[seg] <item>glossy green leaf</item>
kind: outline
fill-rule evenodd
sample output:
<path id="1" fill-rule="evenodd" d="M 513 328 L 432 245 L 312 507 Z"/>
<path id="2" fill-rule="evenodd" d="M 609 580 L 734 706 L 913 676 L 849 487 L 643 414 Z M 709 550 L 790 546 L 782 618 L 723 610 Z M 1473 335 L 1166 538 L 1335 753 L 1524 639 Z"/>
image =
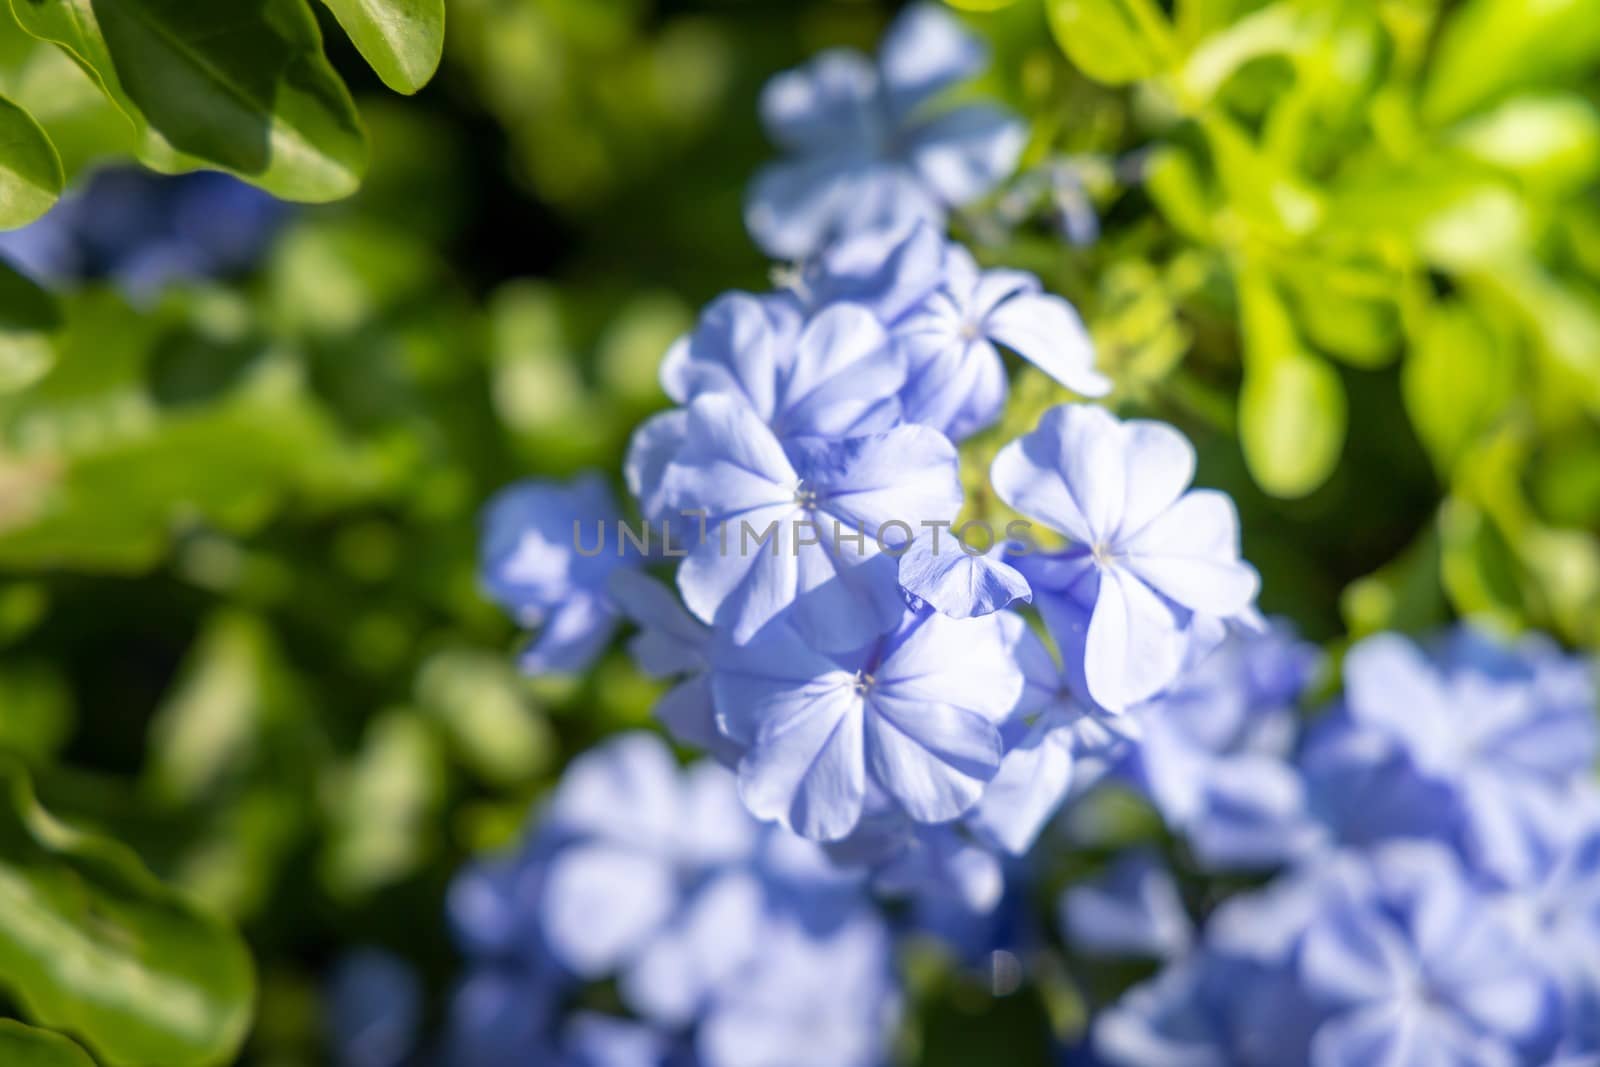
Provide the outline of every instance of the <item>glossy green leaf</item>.
<path id="1" fill-rule="evenodd" d="M 16 228 L 33 221 L 47 212 L 60 196 L 64 182 L 61 162 L 46 133 L 26 110 L 0 95 L 0 230 Z"/>
<path id="2" fill-rule="evenodd" d="M 1088 77 L 1106 84 L 1120 85 L 1156 75 L 1165 67 L 1172 46 L 1170 29 L 1158 7 L 1149 0 L 1046 0 L 1046 9 L 1053 35 L 1070 60 Z"/>
<path id="3" fill-rule="evenodd" d="M 67 1038 L 49 1031 L 33 1028 L 9 1019 L 0 1019 L 0 1062 L 10 1067 L 96 1067 L 84 1051 Z"/>
<path id="4" fill-rule="evenodd" d="M 444 39 L 445 9 L 443 0 L 323 0 L 366 60 L 389 88 L 402 93 L 415 93 L 431 79 L 441 60 Z"/>
<path id="5" fill-rule="evenodd" d="M 180 171 L 209 166 L 228 170 L 288 200 L 323 201 L 345 197 L 357 187 L 367 159 L 365 137 L 349 93 L 324 56 L 320 31 L 304 0 L 221 0 L 199 5 L 176 0 L 11 0 L 13 11 L 24 29 L 69 51 L 141 133 L 140 158 L 157 170 Z"/>
<path id="6" fill-rule="evenodd" d="M 0 951 L 0 982 L 34 1020 L 80 1036 L 106 1064 L 116 1067 L 196 1067 L 231 1062 L 251 1017 L 254 981 L 250 956 L 236 933 L 201 912 L 150 874 L 131 851 L 116 841 L 76 831 L 55 820 L 38 805 L 26 776 L 13 766 L 0 770 Z"/>

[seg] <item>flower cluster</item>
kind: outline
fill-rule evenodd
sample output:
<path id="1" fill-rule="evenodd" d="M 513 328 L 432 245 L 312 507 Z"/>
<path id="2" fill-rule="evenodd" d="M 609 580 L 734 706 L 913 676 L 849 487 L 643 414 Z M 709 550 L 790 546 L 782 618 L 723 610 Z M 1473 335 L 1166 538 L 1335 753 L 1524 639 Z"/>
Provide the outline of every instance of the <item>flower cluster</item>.
<path id="1" fill-rule="evenodd" d="M 707 750 L 736 771 L 741 799 L 753 816 L 825 845 L 843 861 L 873 868 L 884 887 L 958 887 L 974 906 L 992 906 L 1000 885 L 998 853 L 1023 853 L 1067 793 L 1076 752 L 1120 733 L 1097 725 L 1169 690 L 1231 630 L 1255 627 L 1256 572 L 1240 559 L 1237 515 L 1225 495 L 1191 488 L 1195 451 L 1176 429 L 1072 403 L 1047 411 L 1036 430 L 1002 449 L 990 472 L 994 494 L 1024 516 L 1000 535 L 951 526 L 963 509 L 960 442 L 997 421 L 1007 400 L 1006 349 L 1082 396 L 1106 393 L 1086 330 L 1074 309 L 1020 270 L 985 270 L 921 216 L 861 229 L 832 216 L 776 291 L 721 296 L 665 357 L 661 383 L 678 406 L 645 422 L 631 443 L 625 478 L 646 522 L 663 533 L 648 560 L 638 558 L 639 537 L 581 536 L 597 516 L 617 513 L 595 481 L 514 487 L 489 510 L 484 583 L 503 603 L 544 630 L 524 661 L 532 669 L 582 669 L 624 615 L 640 628 L 633 647 L 647 672 L 681 679 L 659 711 L 678 740 Z M 947 14 L 915 7 L 893 27 L 877 68 L 835 54 L 775 81 L 766 106 L 792 129 L 830 130 L 847 88 L 872 115 L 903 118 L 935 90 L 973 72 L 976 48 Z M 639 571 L 639 563 L 675 566 L 676 594 Z M 958 112 L 926 132 L 977 128 L 976 112 Z M 913 138 L 928 159 L 952 161 L 957 149 Z M 1059 535 L 1049 550 L 1029 535 L 1036 524 Z M 1047 639 L 1020 612 L 1031 600 Z M 934 181 L 951 167 L 907 170 Z"/>
<path id="2" fill-rule="evenodd" d="M 459 874 L 450 892 L 450 918 L 471 967 L 454 996 L 446 1062 L 477 1067 L 518 1064 L 702 1064 L 708 1067 L 814 1064 L 818 1067 L 867 1067 L 881 1061 L 899 999 L 889 964 L 888 930 L 866 897 L 862 877 L 838 870 L 817 846 L 752 820 L 739 801 L 733 776 L 710 760 L 681 771 L 663 742 L 643 733 L 620 735 L 577 759 L 522 847 Z M 609 981 L 629 1016 L 607 1011 L 601 983 Z"/>
<path id="3" fill-rule="evenodd" d="M 1157 864 L 1114 867 L 1103 884 L 1075 887 L 1062 903 L 1068 939 L 1086 949 L 1166 958 L 1167 969 L 1103 1013 L 1093 1031 L 1097 1059 L 1120 1066 L 1185 1062 L 1257 1064 L 1534 1064 L 1591 1062 L 1600 1052 L 1600 790 L 1593 780 L 1595 685 L 1591 667 L 1534 638 L 1512 645 L 1463 628 L 1426 650 L 1391 634 L 1371 638 L 1352 648 L 1344 664 L 1344 696 L 1296 739 L 1294 719 L 1271 710 L 1245 715 L 1237 696 L 1190 720 L 1200 753 L 1165 759 L 1147 736 L 1137 761 L 1159 805 L 1214 863 L 1290 862 L 1266 889 L 1227 900 L 1194 935 L 1172 878 Z M 1248 800 L 1218 803 L 1207 794 L 1233 787 Z M 1232 763 L 1231 786 L 1222 787 L 1218 761 Z"/>
<path id="4" fill-rule="evenodd" d="M 909 897 L 906 920 L 972 957 L 1044 937 L 1026 918 L 1030 851 L 1066 801 L 1131 787 L 1175 833 L 1198 873 L 1280 871 L 1268 889 L 1224 901 L 1197 932 L 1186 897 L 1155 850 L 1130 851 L 1061 897 L 1061 929 L 1077 952 L 1162 959 L 1166 970 L 1096 1016 L 1091 1055 L 1111 1064 L 1536 1063 L 1599 1052 L 1600 794 L 1587 777 L 1595 749 L 1589 670 L 1536 641 L 1510 647 L 1465 630 L 1430 652 L 1386 635 L 1348 653 L 1343 698 L 1302 731 L 1301 705 L 1323 662 L 1286 624 L 1261 618 L 1232 500 L 1194 485 L 1196 450 L 1175 428 L 1080 402 L 1110 392 L 1076 310 L 1023 271 L 985 268 L 942 231 L 947 211 L 989 191 L 1016 162 L 1014 124 L 987 106 L 939 111 L 938 92 L 976 73 L 982 53 L 949 16 L 915 6 L 893 26 L 878 59 L 834 52 L 773 81 L 762 107 L 776 138 L 793 154 L 756 180 L 747 221 L 763 248 L 794 260 L 771 291 L 724 294 L 666 354 L 660 380 L 674 406 L 638 427 L 622 472 L 639 517 L 631 527 L 600 478 L 513 486 L 488 509 L 483 580 L 491 594 L 538 633 L 522 664 L 529 671 L 583 671 L 624 625 L 639 669 L 673 684 L 655 714 L 673 738 L 710 756 L 679 780 L 664 749 L 640 735 L 579 759 L 524 852 L 465 874 L 453 895 L 456 923 L 477 966 L 456 1000 L 467 1061 L 491 1064 L 498 1049 L 565 1062 L 694 1063 L 793 1063 L 810 1018 L 838 1019 L 817 1063 L 877 1063 L 895 1007 L 887 931 L 870 897 Z M 993 456 L 986 493 L 1019 515 L 1002 532 L 962 517 L 968 438 L 1000 422 L 1009 394 L 1008 352 L 1075 395 Z M 597 1013 L 585 990 L 611 980 L 628 1019 Z M 1081 834 L 1095 811 L 1085 802 L 1060 830 Z"/>

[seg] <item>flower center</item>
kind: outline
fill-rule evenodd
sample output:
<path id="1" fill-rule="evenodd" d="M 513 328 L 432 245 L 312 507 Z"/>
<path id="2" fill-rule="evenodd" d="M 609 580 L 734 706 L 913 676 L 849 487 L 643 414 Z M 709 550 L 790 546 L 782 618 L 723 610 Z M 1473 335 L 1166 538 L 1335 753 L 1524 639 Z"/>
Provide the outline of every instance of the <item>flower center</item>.
<path id="1" fill-rule="evenodd" d="M 857 670 L 853 682 L 853 690 L 859 696 L 865 696 L 872 692 L 876 684 L 876 680 L 874 675 L 864 670 Z"/>
<path id="2" fill-rule="evenodd" d="M 816 511 L 819 501 L 817 490 L 802 480 L 796 486 L 794 492 L 794 500 L 796 505 L 805 511 Z"/>
<path id="3" fill-rule="evenodd" d="M 983 335 L 982 324 L 975 319 L 969 319 L 962 322 L 958 329 L 959 337 L 964 341 L 970 343 L 979 339 Z"/>
<path id="4" fill-rule="evenodd" d="M 1094 544 L 1091 548 L 1091 558 L 1097 566 L 1103 569 L 1112 567 L 1115 562 L 1115 551 L 1112 545 L 1102 541 Z"/>

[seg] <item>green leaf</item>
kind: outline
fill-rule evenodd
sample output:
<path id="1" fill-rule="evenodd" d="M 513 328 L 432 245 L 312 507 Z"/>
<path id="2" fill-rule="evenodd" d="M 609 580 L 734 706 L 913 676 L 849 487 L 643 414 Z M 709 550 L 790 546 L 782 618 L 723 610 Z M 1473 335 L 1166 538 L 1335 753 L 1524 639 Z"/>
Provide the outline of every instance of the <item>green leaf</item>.
<path id="1" fill-rule="evenodd" d="M 55 1033 L 30 1027 L 9 1019 L 0 1019 L 0 1062 L 10 1067 L 95 1067 L 93 1061 L 73 1042 Z"/>
<path id="2" fill-rule="evenodd" d="M 1303 497 L 1321 485 L 1338 465 L 1346 436 L 1347 404 L 1343 383 L 1331 365 L 1304 350 L 1272 282 L 1252 269 L 1241 276 L 1240 287 L 1245 335 L 1245 373 L 1240 395 L 1239 434 L 1246 461 L 1257 484 L 1268 493 L 1285 498 Z"/>
<path id="3" fill-rule="evenodd" d="M 1475 159 L 1514 175 L 1533 188 L 1547 192 L 1578 188 L 1600 171 L 1600 113 L 1582 95 L 1570 94 L 1521 95 L 1454 128 L 1450 142 Z"/>
<path id="4" fill-rule="evenodd" d="M 35 220 L 49 210 L 60 196 L 64 183 L 63 170 L 55 149 L 44 131 L 28 112 L 4 96 L 0 96 L 0 230 L 17 228 Z"/>
<path id="5" fill-rule="evenodd" d="M 415 93 L 431 79 L 441 60 L 444 39 L 445 9 L 443 0 L 323 0 L 366 60 L 390 89 L 407 94 Z"/>
<path id="6" fill-rule="evenodd" d="M 209 167 L 226 169 L 285 199 L 317 202 L 341 198 L 357 189 L 366 162 L 366 141 L 349 93 L 323 54 L 320 31 L 304 0 L 217 0 L 203 5 L 176 0 L 10 0 L 17 19 L 27 31 L 68 51 L 133 123 L 141 135 L 140 158 L 155 169 L 173 172 Z"/>
<path id="7" fill-rule="evenodd" d="M 1432 311 L 1412 346 L 1402 370 L 1402 393 L 1414 427 L 1439 469 L 1447 474 L 1474 437 L 1516 396 L 1516 372 L 1514 360 L 1478 315 L 1467 306 L 1458 303 L 1442 305 Z"/>
<path id="8" fill-rule="evenodd" d="M 56 821 L 38 805 L 26 775 L 12 766 L 0 768 L 0 952 L 0 975 L 11 996 L 40 1023 L 80 1035 L 106 1064 L 118 1067 L 195 1067 L 230 1062 L 246 1033 L 252 1009 L 254 978 L 249 953 L 235 932 L 202 913 L 154 877 L 131 851 L 117 841 L 76 831 Z"/>
<path id="9" fill-rule="evenodd" d="M 1519 87 L 1556 82 L 1600 57 L 1600 21 L 1591 0 L 1542 0 L 1537 4 L 1521 0 L 1470 0 L 1448 21 L 1437 45 L 1433 64 L 1421 99 L 1424 118 L 1443 124 L 1464 115 Z"/>
<path id="10" fill-rule="evenodd" d="M 0 395 L 26 388 L 50 371 L 55 359 L 52 336 L 61 326 L 61 313 L 56 300 L 44 289 L 0 261 Z"/>
<path id="11" fill-rule="evenodd" d="M 1092 79 L 1110 85 L 1125 84 L 1153 76 L 1165 68 L 1172 49 L 1171 30 L 1164 17 L 1148 0 L 1047 0 L 1046 8 L 1051 28 L 1060 46 L 1075 66 Z"/>

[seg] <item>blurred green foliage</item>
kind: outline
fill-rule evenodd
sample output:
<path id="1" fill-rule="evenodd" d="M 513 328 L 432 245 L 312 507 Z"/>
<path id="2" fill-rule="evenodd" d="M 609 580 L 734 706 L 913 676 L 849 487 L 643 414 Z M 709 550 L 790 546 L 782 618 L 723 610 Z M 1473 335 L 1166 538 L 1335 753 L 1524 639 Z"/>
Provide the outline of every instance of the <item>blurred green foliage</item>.
<path id="1" fill-rule="evenodd" d="M 662 403 L 654 368 L 700 304 L 726 287 L 764 288 L 768 271 L 739 224 L 744 183 L 767 156 L 754 108 L 763 79 L 827 44 L 871 44 L 892 6 L 822 0 L 784 5 L 617 0 L 452 0 L 442 75 L 411 101 L 382 95 L 426 80 L 442 10 L 423 1 L 331 2 L 323 12 L 280 0 L 275 44 L 320 90 L 283 98 L 272 136 L 305 136 L 316 152 L 260 154 L 259 127 L 174 129 L 135 78 L 106 79 L 93 40 L 73 54 L 0 21 L 0 226 L 22 221 L 106 155 L 167 167 L 220 163 L 287 196 L 353 198 L 302 212 L 250 277 L 177 288 L 141 306 L 96 283 L 53 294 L 0 265 L 0 749 L 8 756 L 0 868 L 0 919 L 0 993 L 29 1021 L 65 1031 L 108 1064 L 228 1063 L 254 1010 L 244 1061 L 270 1066 L 322 1062 L 317 982 L 342 946 L 369 941 L 397 949 L 442 993 L 454 967 L 440 915 L 445 881 L 463 854 L 509 838 L 562 762 L 604 733 L 645 720 L 657 690 L 616 653 L 587 679 L 522 679 L 510 667 L 514 628 L 479 598 L 474 571 L 477 508 L 511 479 L 617 466 L 631 427 Z M 1315 638 L 1431 626 L 1456 612 L 1600 647 L 1600 27 L 1580 0 L 1278 0 L 959 0 L 997 53 L 986 85 L 1028 117 L 1034 135 L 1018 182 L 955 221 L 983 260 L 1031 269 L 1082 308 L 1117 385 L 1114 403 L 1177 421 L 1201 444 L 1201 481 L 1233 492 L 1269 610 L 1291 615 Z M 1070 977 L 999 1009 L 938 963 L 914 987 L 934 1009 L 904 1048 L 923 1063 L 949 1063 L 1011 1031 L 1020 1058 L 1042 1047 L 1029 1023 L 1074 1026 Z M 970 445 L 969 472 L 1063 396 L 1041 376 L 1022 371 L 1007 424 Z M 92 4 L 117 71 L 186 69 L 158 51 L 126 60 L 108 12 L 189 10 L 152 0 Z M 0 1022 L 3 1062 L 73 1063 L 71 1048 Z M 1076 246 L 1060 234 L 1060 197 L 1070 186 L 1100 217 L 1098 241 Z M 64 0 L 10 0 L 23 26 L 59 41 Z M 106 975 L 157 1001 L 147 1014 L 104 998 Z M 147 925 L 182 947 L 153 956 L 127 949 Z M 218 918 L 242 930 L 256 960 L 258 999 L 235 942 Z"/>

